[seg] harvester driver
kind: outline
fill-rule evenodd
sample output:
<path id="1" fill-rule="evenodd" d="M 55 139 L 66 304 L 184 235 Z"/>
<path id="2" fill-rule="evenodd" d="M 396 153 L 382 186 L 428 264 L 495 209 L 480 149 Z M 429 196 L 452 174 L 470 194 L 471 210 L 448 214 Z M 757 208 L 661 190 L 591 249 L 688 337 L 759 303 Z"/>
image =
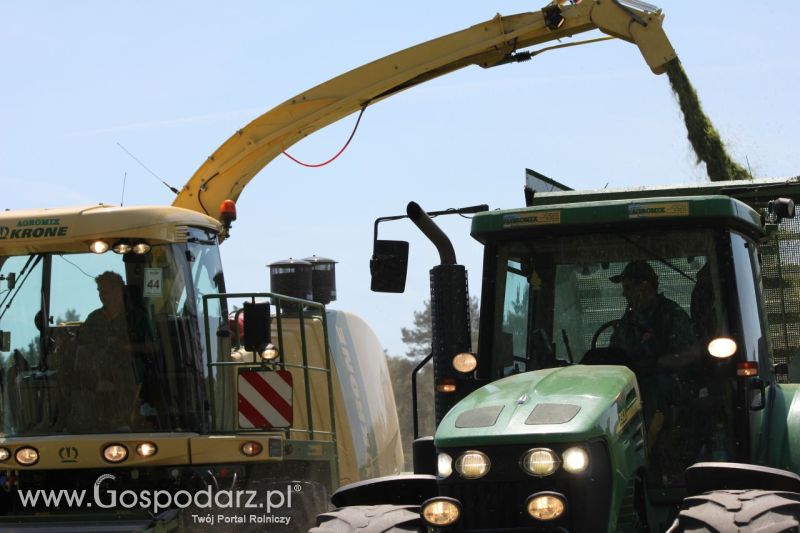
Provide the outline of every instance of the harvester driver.
<path id="1" fill-rule="evenodd" d="M 91 312 L 79 330 L 75 374 L 79 383 L 77 392 L 82 398 L 73 404 L 73 410 L 70 422 L 82 429 L 91 429 L 84 426 L 100 424 L 115 426 L 130 426 L 140 394 L 141 386 L 141 372 L 136 355 L 151 344 L 145 317 L 134 311 L 133 306 L 126 305 L 124 280 L 117 272 L 106 271 L 95 278 L 102 307 Z"/>

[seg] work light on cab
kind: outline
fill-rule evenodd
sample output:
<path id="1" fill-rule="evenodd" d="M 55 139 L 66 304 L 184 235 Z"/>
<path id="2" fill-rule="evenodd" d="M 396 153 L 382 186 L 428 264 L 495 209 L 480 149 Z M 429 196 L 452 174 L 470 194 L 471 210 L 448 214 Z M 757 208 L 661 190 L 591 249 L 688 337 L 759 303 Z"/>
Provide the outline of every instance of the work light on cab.
<path id="1" fill-rule="evenodd" d="M 103 240 L 97 240 L 89 243 L 89 249 L 92 253 L 99 254 L 105 253 L 110 248 L 109 243 Z"/>
<path id="2" fill-rule="evenodd" d="M 452 362 L 454 369 L 461 373 L 467 373 L 471 372 L 475 370 L 477 366 L 477 360 L 475 356 L 471 353 L 466 352 L 464 353 L 459 353 L 453 358 Z"/>
<path id="3" fill-rule="evenodd" d="M 113 245 L 112 248 L 113 251 L 118 254 L 128 254 L 131 250 L 131 245 L 128 241 L 120 240 Z"/>
<path id="4" fill-rule="evenodd" d="M 261 358 L 267 361 L 272 361 L 278 358 L 280 354 L 279 350 L 271 343 L 268 343 L 263 352 L 261 352 Z"/>
<path id="5" fill-rule="evenodd" d="M 722 359 L 731 357 L 737 351 L 737 343 L 732 339 L 724 337 L 712 339 L 707 347 L 709 354 L 716 358 Z"/>

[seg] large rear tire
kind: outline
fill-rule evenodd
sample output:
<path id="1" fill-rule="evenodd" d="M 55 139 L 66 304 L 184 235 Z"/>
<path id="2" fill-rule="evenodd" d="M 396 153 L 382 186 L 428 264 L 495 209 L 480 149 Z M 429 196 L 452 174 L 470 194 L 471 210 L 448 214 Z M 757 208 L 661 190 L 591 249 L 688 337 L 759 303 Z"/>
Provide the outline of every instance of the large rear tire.
<path id="1" fill-rule="evenodd" d="M 686 498 L 677 518 L 667 533 L 700 532 L 726 533 L 731 532 L 759 532 L 768 533 L 800 532 L 800 494 L 792 492 L 753 490 L 717 490 Z"/>
<path id="2" fill-rule="evenodd" d="M 310 529 L 309 533 L 376 533 L 405 533 L 422 531 L 419 510 L 419 506 L 409 505 L 405 506 L 389 505 L 378 505 L 376 506 L 359 506 L 343 507 L 330 512 L 323 513 L 317 517 L 317 527 Z"/>

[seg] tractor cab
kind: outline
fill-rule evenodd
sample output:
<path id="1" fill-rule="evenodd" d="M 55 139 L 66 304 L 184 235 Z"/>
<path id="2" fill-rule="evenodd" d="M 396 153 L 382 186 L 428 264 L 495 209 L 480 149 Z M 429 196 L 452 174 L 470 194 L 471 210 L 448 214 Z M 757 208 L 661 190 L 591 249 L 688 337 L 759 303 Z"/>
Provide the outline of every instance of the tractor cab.
<path id="1" fill-rule="evenodd" d="M 651 486 L 670 487 L 683 485 L 683 469 L 699 461 L 751 461 L 747 411 L 764 407 L 763 391 L 771 373 L 762 301 L 757 243 L 764 235 L 759 214 L 735 199 L 719 196 L 694 197 L 554 205 L 476 215 L 472 234 L 486 244 L 486 268 L 482 300 L 478 377 L 492 381 L 519 373 L 575 365 L 623 365 L 635 372 L 644 420 L 643 446 L 648 458 L 648 480 Z"/>

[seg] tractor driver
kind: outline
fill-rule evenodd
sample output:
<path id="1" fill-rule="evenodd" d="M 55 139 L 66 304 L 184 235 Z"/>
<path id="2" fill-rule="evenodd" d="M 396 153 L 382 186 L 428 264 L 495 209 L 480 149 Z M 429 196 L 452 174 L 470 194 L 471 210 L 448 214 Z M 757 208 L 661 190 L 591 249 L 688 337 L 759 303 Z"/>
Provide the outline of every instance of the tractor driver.
<path id="1" fill-rule="evenodd" d="M 608 278 L 614 283 L 620 283 L 628 306 L 611 336 L 609 347 L 619 349 L 627 356 L 640 384 L 645 422 L 647 429 L 647 444 L 658 455 L 665 455 L 673 447 L 658 436 L 663 426 L 671 434 L 670 438 L 679 438 L 678 427 L 689 428 L 693 423 L 690 405 L 694 387 L 691 368 L 700 356 L 690 317 L 677 303 L 658 292 L 659 281 L 656 273 L 646 261 L 636 260 L 627 264 L 621 274 Z M 688 459 L 673 457 L 662 457 L 664 465 L 683 463 Z"/>
<path id="2" fill-rule="evenodd" d="M 610 339 L 610 346 L 621 350 L 634 359 L 633 365 L 643 370 L 655 370 L 659 368 L 677 370 L 685 368 L 696 360 L 695 339 L 691 320 L 687 313 L 676 303 L 658 292 L 659 279 L 653 268 L 645 261 L 636 260 L 628 263 L 621 274 L 608 278 L 614 283 L 621 283 L 628 307 L 621 318 Z"/>

